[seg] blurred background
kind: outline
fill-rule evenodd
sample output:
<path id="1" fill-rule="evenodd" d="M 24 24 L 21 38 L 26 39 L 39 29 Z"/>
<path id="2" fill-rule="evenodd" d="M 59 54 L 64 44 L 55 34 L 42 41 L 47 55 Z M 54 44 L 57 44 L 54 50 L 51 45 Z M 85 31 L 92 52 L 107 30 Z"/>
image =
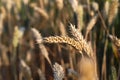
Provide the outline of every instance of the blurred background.
<path id="1" fill-rule="evenodd" d="M 79 32 L 81 32 L 85 39 L 91 43 L 94 54 L 96 55 L 97 69 L 98 76 L 100 80 L 117 80 L 117 78 L 120 74 L 118 70 L 119 70 L 119 58 L 120 58 L 118 49 L 115 47 L 109 39 L 107 34 L 109 33 L 116 36 L 116 37 L 120 38 L 120 8 L 119 0 L 0 0 L 0 80 L 53 80 L 53 72 L 48 62 L 41 53 L 42 53 L 40 49 L 34 44 L 34 41 L 31 32 L 31 28 L 35 28 L 36 29 L 41 33 L 42 37 L 55 36 L 71 36 L 69 30 L 70 23 L 72 23 L 76 28 Z M 79 80 L 75 74 L 78 70 L 78 68 L 77 64 L 79 61 L 79 55 L 74 53 L 79 53 L 74 48 L 68 45 L 64 44 L 44 44 L 44 45 L 46 49 L 49 54 L 50 59 L 53 64 L 56 62 L 60 64 L 64 69 L 65 71 L 65 75 L 64 80 Z"/>

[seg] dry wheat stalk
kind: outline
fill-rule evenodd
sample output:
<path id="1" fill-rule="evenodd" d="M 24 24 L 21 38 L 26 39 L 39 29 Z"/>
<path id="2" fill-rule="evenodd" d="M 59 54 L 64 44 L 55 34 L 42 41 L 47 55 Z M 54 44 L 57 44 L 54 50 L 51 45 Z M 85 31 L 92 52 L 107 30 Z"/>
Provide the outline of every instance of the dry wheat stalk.
<path id="1" fill-rule="evenodd" d="M 42 40 L 42 37 L 40 33 L 34 28 L 31 29 L 32 35 L 34 39 L 37 43 L 41 42 Z M 48 55 L 49 55 L 44 45 L 43 44 L 39 44 L 39 47 L 43 56 L 46 58 L 50 65 L 51 65 L 51 62 Z M 38 42 L 38 40 L 41 40 L 41 41 Z"/>
<path id="2" fill-rule="evenodd" d="M 0 7 L 0 36 L 1 36 L 3 29 L 3 23 L 4 19 L 6 16 L 6 11 L 4 7 L 2 7 L 4 6 Z"/>
<path id="3" fill-rule="evenodd" d="M 45 10 L 46 9 L 43 9 L 39 7 L 36 7 L 38 6 L 34 3 L 33 3 L 29 5 L 31 6 L 29 7 L 32 7 L 35 11 L 39 12 L 40 15 L 47 20 L 49 19 L 49 16 Z"/>
<path id="4" fill-rule="evenodd" d="M 119 4 L 118 0 L 112 0 L 112 1 L 110 5 L 108 17 L 108 24 L 111 25 L 118 12 L 118 8 Z"/>
<path id="5" fill-rule="evenodd" d="M 58 26 L 60 30 L 61 35 L 64 36 L 66 35 L 66 30 L 64 25 L 62 21 L 60 21 L 59 24 L 59 26 Z"/>
<path id="6" fill-rule="evenodd" d="M 95 15 L 90 21 L 88 24 L 86 31 L 85 39 L 86 38 L 87 38 L 88 35 L 91 30 L 94 26 L 97 21 L 98 15 Z"/>
<path id="7" fill-rule="evenodd" d="M 83 27 L 84 23 L 83 20 L 83 16 L 84 12 L 83 7 L 82 5 L 78 5 L 77 10 L 76 8 L 77 20 L 78 24 L 77 24 L 79 31 L 81 31 Z"/>
<path id="8" fill-rule="evenodd" d="M 103 17 L 106 21 L 107 16 L 108 18 L 109 8 L 110 4 L 109 1 L 105 1 L 103 12 Z"/>
<path id="9" fill-rule="evenodd" d="M 23 61 L 25 60 L 20 60 L 20 66 L 21 72 L 23 75 L 27 80 L 33 80 L 32 77 L 31 71 L 29 66 Z"/>
<path id="10" fill-rule="evenodd" d="M 1 55 L 0 53 L 1 61 L 2 61 L 1 65 L 4 65 L 9 66 L 10 64 L 9 63 L 9 59 L 7 55 L 7 49 L 4 45 L 0 44 L 0 51 Z"/>

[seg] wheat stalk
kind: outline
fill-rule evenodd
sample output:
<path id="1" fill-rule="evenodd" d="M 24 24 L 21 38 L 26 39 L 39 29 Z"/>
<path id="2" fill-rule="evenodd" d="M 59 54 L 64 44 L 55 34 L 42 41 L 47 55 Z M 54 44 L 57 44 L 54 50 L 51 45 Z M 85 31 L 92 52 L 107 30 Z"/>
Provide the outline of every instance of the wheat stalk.
<path id="1" fill-rule="evenodd" d="M 34 28 L 31 29 L 32 35 L 36 43 L 41 42 L 42 41 L 42 37 L 40 33 Z M 44 45 L 43 44 L 39 44 L 39 47 L 43 56 L 46 58 L 50 65 L 52 65 L 48 55 L 49 55 Z M 38 40 L 39 40 L 39 41 L 38 42 Z"/>
<path id="2" fill-rule="evenodd" d="M 108 18 L 109 8 L 110 4 L 108 0 L 106 1 L 105 2 L 103 12 L 103 16 L 106 21 L 107 16 Z"/>
<path id="3" fill-rule="evenodd" d="M 95 15 L 90 21 L 88 24 L 86 31 L 86 37 L 85 35 L 86 39 L 88 35 L 91 30 L 94 26 L 97 21 L 98 15 Z"/>
<path id="4" fill-rule="evenodd" d="M 46 11 L 43 9 L 37 6 L 36 7 L 36 3 L 35 5 L 34 3 L 29 6 L 31 7 L 41 15 L 44 19 L 48 20 L 49 18 L 49 17 Z"/>
<path id="5" fill-rule="evenodd" d="M 77 24 L 79 31 L 81 31 L 83 27 L 84 24 L 83 19 L 84 12 L 83 7 L 82 5 L 78 5 L 77 9 L 76 10 L 77 20 L 78 24 Z"/>
<path id="6" fill-rule="evenodd" d="M 21 72 L 26 79 L 29 80 L 34 80 L 32 78 L 32 74 L 30 68 L 24 61 L 25 60 L 20 60 L 20 66 Z"/>

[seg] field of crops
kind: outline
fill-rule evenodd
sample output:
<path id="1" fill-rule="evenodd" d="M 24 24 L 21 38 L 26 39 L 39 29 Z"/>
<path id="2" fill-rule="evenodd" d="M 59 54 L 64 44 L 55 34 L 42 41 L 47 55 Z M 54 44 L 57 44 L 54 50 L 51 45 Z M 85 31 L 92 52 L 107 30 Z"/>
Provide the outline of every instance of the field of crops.
<path id="1" fill-rule="evenodd" d="M 120 4 L 119 0 L 0 0 L 0 80 L 120 80 Z"/>

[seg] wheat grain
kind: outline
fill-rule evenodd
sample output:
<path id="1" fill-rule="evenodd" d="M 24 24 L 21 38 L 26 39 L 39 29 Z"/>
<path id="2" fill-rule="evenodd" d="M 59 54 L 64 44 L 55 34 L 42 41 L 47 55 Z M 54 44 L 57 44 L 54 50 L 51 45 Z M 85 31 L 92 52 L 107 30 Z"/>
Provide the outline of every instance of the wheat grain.
<path id="1" fill-rule="evenodd" d="M 79 51 L 80 51 L 81 54 L 82 50 L 82 45 L 80 43 L 69 37 L 61 36 L 52 37 L 54 36 L 50 37 L 43 38 L 43 42 L 46 43 L 66 43 L 72 46 Z"/>

